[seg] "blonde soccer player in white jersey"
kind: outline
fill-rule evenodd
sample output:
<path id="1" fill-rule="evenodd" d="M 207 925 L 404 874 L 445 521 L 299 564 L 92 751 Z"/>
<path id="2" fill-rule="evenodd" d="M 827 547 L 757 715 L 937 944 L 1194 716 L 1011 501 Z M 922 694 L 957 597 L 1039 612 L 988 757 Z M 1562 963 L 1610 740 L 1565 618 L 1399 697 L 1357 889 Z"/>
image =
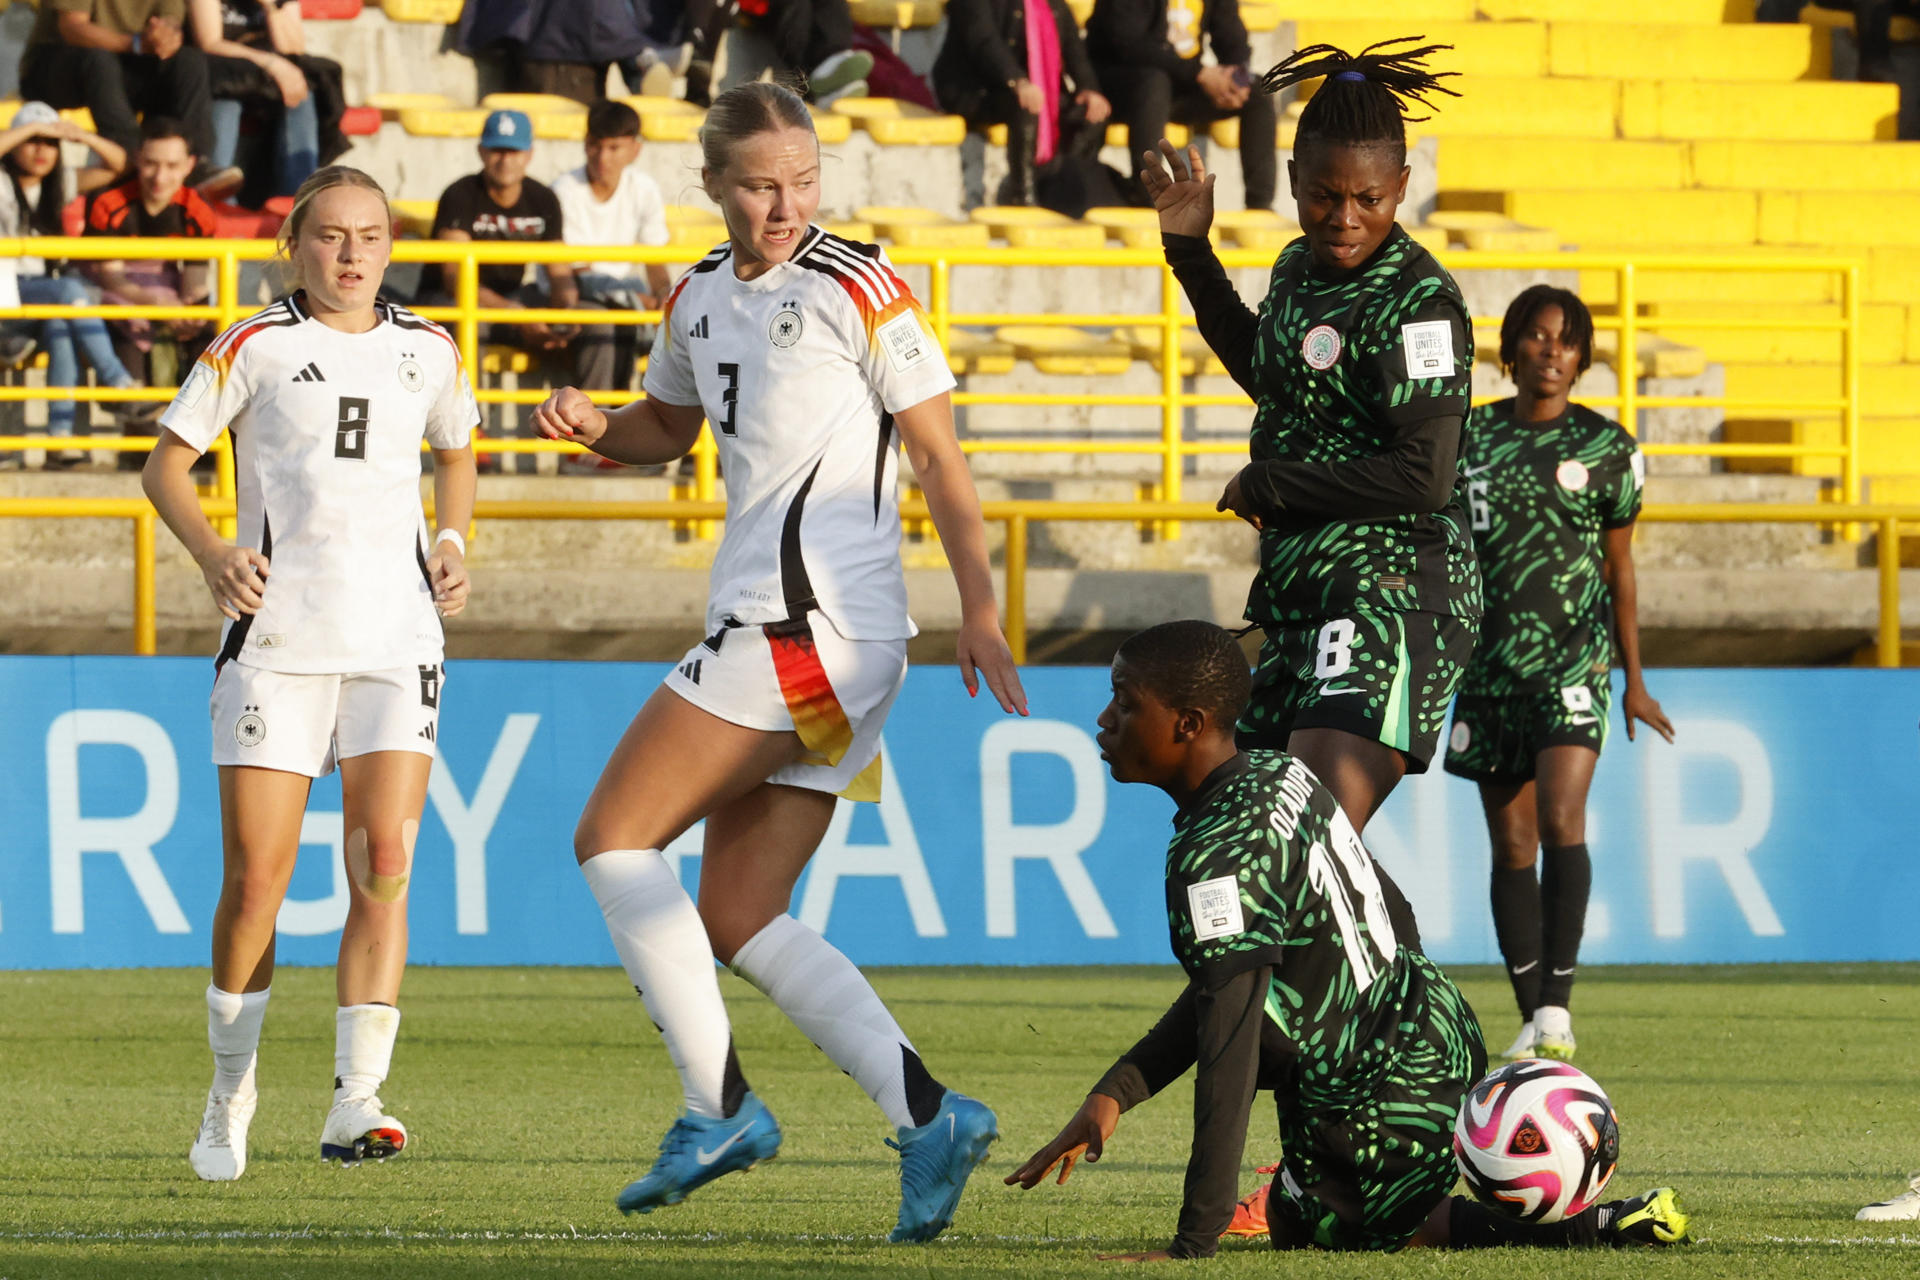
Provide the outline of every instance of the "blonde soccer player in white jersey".
<path id="1" fill-rule="evenodd" d="M 391 252 L 391 212 L 379 185 L 357 169 L 325 167 L 302 184 L 280 236 L 292 293 L 221 334 L 202 355 L 161 420 L 165 429 L 144 471 L 144 486 L 157 511 L 196 559 L 225 623 L 211 701 L 214 762 L 219 768 L 225 874 L 213 924 L 212 981 L 206 994 L 215 1073 L 189 1162 L 203 1180 L 234 1180 L 246 1169 L 248 1128 L 257 1104 L 255 1059 L 274 966 L 275 919 L 294 867 L 311 780 L 340 768 L 350 900 L 338 961 L 334 1102 L 321 1128 L 321 1158 L 351 1164 L 400 1152 L 407 1130 L 379 1101 L 401 1017 L 396 1006 L 407 950 L 407 887 L 433 754 L 443 677 L 441 616 L 459 613 L 469 595 L 462 534 L 472 514 L 477 472 L 468 439 L 479 415 L 455 345 L 445 329 L 376 298 Z M 222 540 L 201 511 L 189 466 L 226 430 L 233 431 L 239 538 Z M 431 445 L 439 533 L 429 539 L 419 494 L 421 441 Z"/>
<path id="2" fill-rule="evenodd" d="M 818 145 L 805 103 L 783 86 L 750 82 L 717 97 L 702 128 L 703 185 L 724 213 L 729 239 L 683 276 L 672 292 L 645 379 L 646 400 L 603 414 L 572 388 L 555 393 L 535 414 L 543 435 L 581 441 L 603 456 L 631 464 L 667 463 L 693 446 L 704 416 L 716 434 L 730 511 L 712 572 L 706 640 L 692 649 L 634 719 L 601 776 L 575 832 L 575 850 L 626 971 L 668 1044 L 686 1101 L 650 1172 L 618 1195 L 621 1210 L 640 1213 L 680 1201 L 705 1182 L 775 1155 L 781 1131 L 742 1077 L 712 964 L 715 956 L 761 990 L 877 1103 L 898 1132 L 902 1199 L 893 1241 L 928 1241 L 949 1225 L 966 1179 L 998 1134 L 991 1109 L 938 1083 L 867 981 L 842 953 L 787 913 L 794 885 L 826 830 L 838 796 L 878 799 L 880 728 L 904 678 L 909 636 L 895 487 L 898 443 L 907 449 L 952 567 L 963 610 L 956 655 L 969 694 L 983 682 L 1005 711 L 1026 714 L 1025 696 L 999 623 L 977 498 L 954 432 L 949 393 L 955 384 L 925 315 L 877 247 L 846 241 L 810 224 L 820 200 Z M 659 851 L 699 820 L 706 821 L 697 910 Z"/>

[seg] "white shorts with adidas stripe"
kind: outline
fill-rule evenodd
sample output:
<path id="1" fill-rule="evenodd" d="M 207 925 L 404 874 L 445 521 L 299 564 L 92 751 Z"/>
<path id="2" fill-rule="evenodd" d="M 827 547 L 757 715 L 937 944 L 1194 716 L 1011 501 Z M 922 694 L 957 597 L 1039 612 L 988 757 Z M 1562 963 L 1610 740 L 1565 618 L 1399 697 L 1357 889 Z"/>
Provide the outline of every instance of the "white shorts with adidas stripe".
<path id="1" fill-rule="evenodd" d="M 367 673 L 310 675 L 281 673 L 228 660 L 219 667 L 211 698 L 213 764 L 266 768 L 318 778 L 332 772 L 338 761 L 380 751 L 408 751 L 433 756 L 444 670 L 439 664 L 409 666 Z"/>

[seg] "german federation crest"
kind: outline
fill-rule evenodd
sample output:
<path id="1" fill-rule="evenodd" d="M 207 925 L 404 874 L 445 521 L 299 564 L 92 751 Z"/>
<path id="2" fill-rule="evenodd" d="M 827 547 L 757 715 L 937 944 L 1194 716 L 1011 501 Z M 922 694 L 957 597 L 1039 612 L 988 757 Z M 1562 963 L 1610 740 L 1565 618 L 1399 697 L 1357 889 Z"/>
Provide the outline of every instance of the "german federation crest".
<path id="1" fill-rule="evenodd" d="M 790 348 L 800 339 L 803 326 L 802 318 L 798 311 L 789 307 L 778 312 L 773 318 L 770 324 L 769 334 L 772 344 L 779 348 Z"/>

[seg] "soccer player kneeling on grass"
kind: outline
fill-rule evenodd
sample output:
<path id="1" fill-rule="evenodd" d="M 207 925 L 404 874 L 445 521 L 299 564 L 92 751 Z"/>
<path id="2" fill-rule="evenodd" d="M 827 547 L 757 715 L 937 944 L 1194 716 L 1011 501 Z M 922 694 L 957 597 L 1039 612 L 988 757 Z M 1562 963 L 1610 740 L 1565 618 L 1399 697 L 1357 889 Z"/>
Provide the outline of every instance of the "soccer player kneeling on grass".
<path id="1" fill-rule="evenodd" d="M 1171 944 L 1190 980 L 1165 1016 L 1106 1072 L 1066 1127 L 1005 1181 L 1031 1189 L 1059 1165 L 1062 1184 L 1079 1156 L 1097 1161 L 1123 1114 L 1195 1067 L 1194 1136 L 1176 1234 L 1165 1251 L 1118 1256 L 1138 1260 L 1211 1256 L 1231 1219 L 1253 1097 L 1262 1088 L 1275 1093 L 1284 1156 L 1267 1211 L 1274 1247 L 1393 1251 L 1411 1244 L 1458 1247 L 1671 1244 L 1687 1240 L 1687 1221 L 1668 1189 L 1598 1206 L 1557 1224 L 1523 1224 L 1450 1192 L 1457 1176 L 1450 1141 L 1457 1108 L 1487 1064 L 1480 1029 L 1463 996 L 1441 970 L 1414 946 L 1412 917 L 1382 895 L 1374 863 L 1334 798 L 1301 761 L 1281 751 L 1238 750 L 1234 730 L 1251 688 L 1246 662 L 1233 636 L 1209 622 L 1187 621 L 1159 625 L 1126 640 L 1112 662 L 1112 700 L 1099 718 L 1099 745 L 1115 779 L 1159 786 L 1179 804 L 1165 869 Z"/>

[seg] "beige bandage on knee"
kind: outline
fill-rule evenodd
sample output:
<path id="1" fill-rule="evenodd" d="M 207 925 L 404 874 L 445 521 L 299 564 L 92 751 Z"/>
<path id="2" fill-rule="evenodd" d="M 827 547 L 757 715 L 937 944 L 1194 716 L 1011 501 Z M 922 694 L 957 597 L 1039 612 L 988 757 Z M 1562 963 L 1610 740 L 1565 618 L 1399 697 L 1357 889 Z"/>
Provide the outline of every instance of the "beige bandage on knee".
<path id="1" fill-rule="evenodd" d="M 404 896 L 408 885 L 419 827 L 418 821 L 407 819 L 401 825 L 402 866 L 398 874 L 380 874 L 373 871 L 370 865 L 367 833 L 364 828 L 356 829 L 349 835 L 346 850 L 346 860 L 350 877 L 366 896 L 376 902 L 389 903 L 397 901 Z"/>

